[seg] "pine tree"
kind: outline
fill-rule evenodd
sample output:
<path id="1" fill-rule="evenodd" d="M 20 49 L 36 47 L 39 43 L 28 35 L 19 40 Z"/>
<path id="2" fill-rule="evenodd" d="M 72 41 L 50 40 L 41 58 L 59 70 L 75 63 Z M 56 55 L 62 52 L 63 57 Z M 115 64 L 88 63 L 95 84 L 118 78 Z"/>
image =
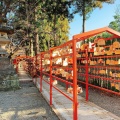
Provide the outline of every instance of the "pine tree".
<path id="1" fill-rule="evenodd" d="M 101 8 L 102 8 L 102 3 L 107 2 L 108 3 L 112 3 L 115 1 L 113 0 L 74 0 L 73 6 L 74 6 L 73 14 L 74 12 L 76 14 L 77 13 L 81 14 L 79 15 L 83 17 L 82 20 L 83 18 L 82 28 L 82 32 L 85 32 L 85 22 L 90 16 L 90 15 L 94 9 L 98 7 Z"/>

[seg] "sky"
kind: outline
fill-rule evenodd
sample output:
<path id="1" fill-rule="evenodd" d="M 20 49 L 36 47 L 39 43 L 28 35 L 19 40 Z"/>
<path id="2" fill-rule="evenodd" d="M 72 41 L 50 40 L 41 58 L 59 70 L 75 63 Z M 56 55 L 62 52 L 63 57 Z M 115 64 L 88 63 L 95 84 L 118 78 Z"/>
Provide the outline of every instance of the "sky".
<path id="1" fill-rule="evenodd" d="M 103 8 L 100 9 L 98 8 L 95 9 L 90 16 L 90 17 L 86 22 L 86 31 L 88 31 L 104 27 L 108 26 L 110 22 L 114 20 L 114 17 L 113 17 L 115 14 L 116 7 L 119 3 L 120 5 L 120 0 L 115 0 L 114 4 L 109 4 L 105 3 L 103 4 Z M 70 24 L 69 36 L 69 40 L 73 38 L 71 37 L 76 34 L 79 34 L 82 30 L 82 17 L 79 16 L 81 15 L 75 15 L 75 16 L 71 23 Z"/>

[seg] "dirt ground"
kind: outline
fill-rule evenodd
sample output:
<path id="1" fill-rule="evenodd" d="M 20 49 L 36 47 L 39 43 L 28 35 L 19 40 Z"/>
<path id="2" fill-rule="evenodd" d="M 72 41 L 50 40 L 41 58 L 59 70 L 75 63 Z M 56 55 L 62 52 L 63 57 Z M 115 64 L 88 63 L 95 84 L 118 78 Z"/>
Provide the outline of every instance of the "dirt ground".
<path id="1" fill-rule="evenodd" d="M 94 103 L 95 104 L 108 111 L 118 116 L 119 118 L 120 116 L 120 96 L 117 96 L 116 94 L 116 96 L 112 94 L 106 93 L 96 89 L 94 89 L 90 87 L 89 90 L 89 101 Z M 85 88 L 83 88 L 83 93 L 80 95 L 85 98 Z"/>
<path id="2" fill-rule="evenodd" d="M 56 115 L 52 110 L 51 108 L 43 97 L 38 90 L 33 84 L 33 83 L 29 81 L 30 82 L 23 82 L 20 84 L 21 88 L 21 89 L 14 91 L 12 91 L 0 92 L 0 120 L 59 120 L 59 119 Z"/>

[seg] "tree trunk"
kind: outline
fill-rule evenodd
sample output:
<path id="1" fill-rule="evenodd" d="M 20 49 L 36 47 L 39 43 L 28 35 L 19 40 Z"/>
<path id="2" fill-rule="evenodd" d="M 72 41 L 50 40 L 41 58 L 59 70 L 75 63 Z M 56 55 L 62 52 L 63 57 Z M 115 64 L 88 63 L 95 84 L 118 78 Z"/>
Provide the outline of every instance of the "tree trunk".
<path id="1" fill-rule="evenodd" d="M 33 57 L 33 41 L 34 40 L 30 39 L 30 56 Z"/>
<path id="2" fill-rule="evenodd" d="M 37 28 L 36 30 L 35 39 L 35 55 L 37 55 L 39 51 L 39 36 L 37 32 Z"/>
<path id="3" fill-rule="evenodd" d="M 83 34 L 85 31 L 85 23 L 86 19 L 85 8 L 85 0 L 83 0 L 83 11 L 82 9 L 83 14 L 83 18 L 82 29 Z"/>
<path id="4" fill-rule="evenodd" d="M 54 46 L 57 46 L 56 39 L 56 13 L 54 16 L 54 32 L 53 30 L 54 38 Z"/>
<path id="5" fill-rule="evenodd" d="M 28 2 L 26 0 L 26 9 L 27 21 L 27 36 L 26 34 L 28 40 L 28 35 L 29 37 L 28 32 L 28 25 L 29 21 L 27 20 L 29 20 L 28 11 Z"/>
<path id="6" fill-rule="evenodd" d="M 39 51 L 39 39 L 38 30 L 39 29 L 35 28 L 35 55 L 37 55 Z M 37 7 L 35 10 L 35 21 L 37 21 L 37 16 L 36 11 L 37 13 Z"/>

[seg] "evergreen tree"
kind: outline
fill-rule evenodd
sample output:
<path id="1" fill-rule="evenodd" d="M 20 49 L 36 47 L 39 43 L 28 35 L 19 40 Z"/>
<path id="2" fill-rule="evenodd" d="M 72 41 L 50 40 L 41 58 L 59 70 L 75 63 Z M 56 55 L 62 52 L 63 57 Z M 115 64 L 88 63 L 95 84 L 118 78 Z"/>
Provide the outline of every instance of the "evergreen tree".
<path id="1" fill-rule="evenodd" d="M 74 6 L 73 14 L 74 13 L 79 13 L 81 17 L 82 16 L 83 17 L 82 30 L 82 32 L 85 32 L 85 21 L 89 18 L 91 13 L 94 9 L 98 7 L 101 8 L 102 8 L 102 3 L 107 2 L 108 3 L 112 3 L 115 1 L 113 0 L 74 0 L 73 6 Z"/>
<path id="2" fill-rule="evenodd" d="M 114 17 L 114 21 L 110 22 L 109 27 L 115 30 L 120 32 L 120 3 L 116 8 L 115 14 Z"/>

